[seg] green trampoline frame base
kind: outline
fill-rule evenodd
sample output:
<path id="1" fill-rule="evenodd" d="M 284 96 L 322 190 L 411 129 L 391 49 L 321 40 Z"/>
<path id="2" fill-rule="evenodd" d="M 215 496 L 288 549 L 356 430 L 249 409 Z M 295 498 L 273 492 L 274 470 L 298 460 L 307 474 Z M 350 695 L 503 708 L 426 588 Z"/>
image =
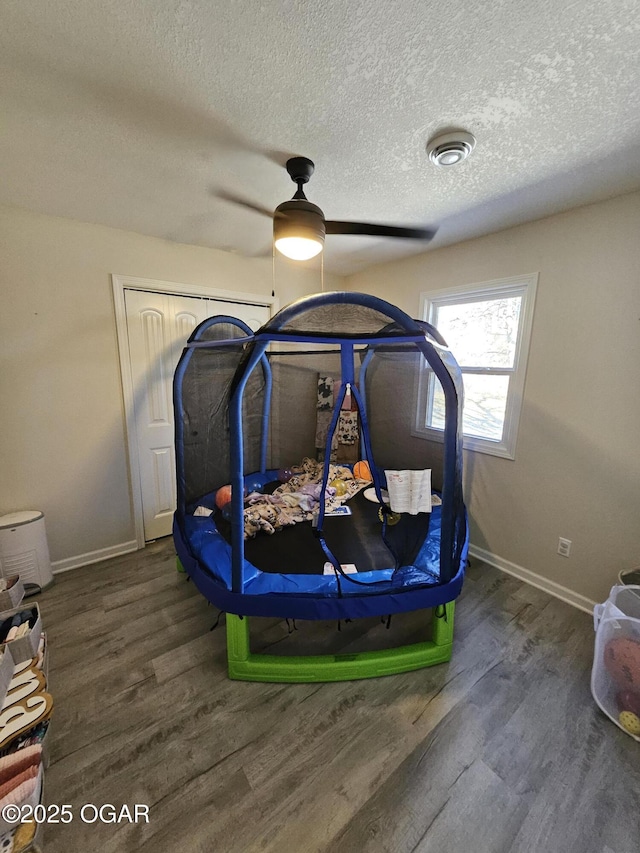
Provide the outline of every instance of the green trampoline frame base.
<path id="1" fill-rule="evenodd" d="M 227 613 L 226 618 L 228 674 L 231 679 L 260 682 L 295 682 L 304 683 L 352 680 L 390 675 L 444 663 L 450 659 L 452 652 L 455 602 L 451 601 L 435 609 L 432 621 L 432 639 L 422 642 L 388 649 L 350 654 L 291 656 L 251 653 L 250 648 L 249 618 Z"/>

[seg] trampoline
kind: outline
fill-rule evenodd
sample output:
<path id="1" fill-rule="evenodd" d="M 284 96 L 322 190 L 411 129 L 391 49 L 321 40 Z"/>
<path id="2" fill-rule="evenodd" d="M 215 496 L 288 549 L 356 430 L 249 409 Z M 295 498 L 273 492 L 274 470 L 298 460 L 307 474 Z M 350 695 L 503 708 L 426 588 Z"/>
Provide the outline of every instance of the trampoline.
<path id="1" fill-rule="evenodd" d="M 468 527 L 462 492 L 462 381 L 459 367 L 437 329 L 379 298 L 360 293 L 338 292 L 312 295 L 287 306 L 256 332 L 232 316 L 215 316 L 201 323 L 191 335 L 175 371 L 174 390 L 177 490 L 174 537 L 179 562 L 205 598 L 226 613 L 228 670 L 230 678 L 269 681 L 331 681 L 391 674 L 447 661 L 452 653 L 454 603 L 461 590 L 468 551 Z M 250 616 L 308 620 L 356 619 L 432 608 L 431 638 L 402 647 L 340 655 L 284 656 L 251 652 L 249 630 Z M 443 426 L 442 444 L 412 435 L 419 384 L 438 380 L 441 387 L 439 415 Z"/>

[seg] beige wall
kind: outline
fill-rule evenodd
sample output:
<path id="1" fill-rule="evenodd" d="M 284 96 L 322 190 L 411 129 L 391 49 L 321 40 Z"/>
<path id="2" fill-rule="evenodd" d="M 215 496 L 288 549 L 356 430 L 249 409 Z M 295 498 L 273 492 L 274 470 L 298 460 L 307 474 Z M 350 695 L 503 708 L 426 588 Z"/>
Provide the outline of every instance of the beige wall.
<path id="1" fill-rule="evenodd" d="M 470 513 L 472 542 L 495 555 L 591 599 L 602 600 L 620 569 L 640 565 L 640 194 L 635 193 L 391 264 L 378 266 L 347 278 L 346 287 L 388 298 L 413 315 L 418 315 L 419 292 L 539 271 L 539 281 L 524 401 L 515 460 L 506 460 L 479 453 L 466 453 L 466 499 Z M 573 540 L 570 558 L 562 558 L 556 552 L 559 535 Z"/>
<path id="2" fill-rule="evenodd" d="M 0 207 L 0 294 L 0 345 L 2 352 L 0 427 L 0 514 L 27 508 L 44 510 L 52 561 L 62 561 L 134 540 L 125 440 L 123 406 L 110 273 L 270 295 L 273 283 L 270 259 L 246 259 L 224 252 L 165 241 L 95 225 L 30 213 L 16 208 Z M 304 294 L 319 290 L 319 276 L 278 264 L 275 292 L 282 306 Z M 327 276 L 326 289 L 340 289 L 339 279 Z"/>

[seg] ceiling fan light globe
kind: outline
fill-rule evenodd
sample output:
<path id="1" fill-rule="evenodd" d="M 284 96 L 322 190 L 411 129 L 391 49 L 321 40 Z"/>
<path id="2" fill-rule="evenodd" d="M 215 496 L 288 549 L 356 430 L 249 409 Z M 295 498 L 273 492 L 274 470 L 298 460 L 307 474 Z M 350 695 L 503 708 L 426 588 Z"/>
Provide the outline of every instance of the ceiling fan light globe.
<path id="1" fill-rule="evenodd" d="M 311 259 L 320 253 L 323 248 L 323 242 L 318 239 L 314 238 L 295 236 L 284 236 L 275 240 L 275 247 L 280 253 L 293 260 L 303 261 Z"/>

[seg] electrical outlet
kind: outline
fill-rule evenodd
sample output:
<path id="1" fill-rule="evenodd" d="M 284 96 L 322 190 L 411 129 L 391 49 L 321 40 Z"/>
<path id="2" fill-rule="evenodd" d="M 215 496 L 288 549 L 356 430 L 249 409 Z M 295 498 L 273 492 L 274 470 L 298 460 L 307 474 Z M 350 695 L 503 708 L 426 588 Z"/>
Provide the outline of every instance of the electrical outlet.
<path id="1" fill-rule="evenodd" d="M 557 553 L 562 556 L 569 557 L 572 543 L 571 541 L 565 538 L 559 537 L 558 544 Z"/>

